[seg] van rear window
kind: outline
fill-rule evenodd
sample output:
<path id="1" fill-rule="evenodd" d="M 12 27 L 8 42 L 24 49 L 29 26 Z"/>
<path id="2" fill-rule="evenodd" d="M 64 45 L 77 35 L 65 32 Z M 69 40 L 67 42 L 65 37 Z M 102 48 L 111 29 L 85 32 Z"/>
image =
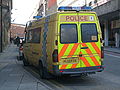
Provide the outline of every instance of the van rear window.
<path id="1" fill-rule="evenodd" d="M 77 43 L 78 41 L 78 36 L 77 29 L 77 25 L 75 24 L 61 24 L 60 27 L 60 43 Z"/>
<path id="2" fill-rule="evenodd" d="M 97 42 L 98 40 L 98 35 L 97 28 L 95 23 L 83 23 L 85 24 L 81 24 L 82 40 L 82 42 Z"/>

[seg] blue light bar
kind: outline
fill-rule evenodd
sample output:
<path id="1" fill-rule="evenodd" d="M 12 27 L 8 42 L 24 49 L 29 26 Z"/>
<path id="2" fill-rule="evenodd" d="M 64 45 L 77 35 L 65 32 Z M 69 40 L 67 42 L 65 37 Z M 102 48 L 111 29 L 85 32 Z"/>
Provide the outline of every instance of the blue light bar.
<path id="1" fill-rule="evenodd" d="M 80 10 L 92 10 L 92 8 L 88 6 L 84 6 L 80 8 L 82 9 Z"/>
<path id="2" fill-rule="evenodd" d="M 65 6 L 61 6 L 63 7 L 59 7 L 58 10 L 59 11 L 78 11 L 87 10 L 91 10 L 92 8 L 87 6 L 79 7 L 75 7 Z"/>
<path id="3" fill-rule="evenodd" d="M 72 7 L 60 7 L 59 6 L 58 11 L 63 11 L 72 10 Z"/>
<path id="4" fill-rule="evenodd" d="M 33 16 L 33 18 L 38 19 L 42 18 L 42 16 Z"/>

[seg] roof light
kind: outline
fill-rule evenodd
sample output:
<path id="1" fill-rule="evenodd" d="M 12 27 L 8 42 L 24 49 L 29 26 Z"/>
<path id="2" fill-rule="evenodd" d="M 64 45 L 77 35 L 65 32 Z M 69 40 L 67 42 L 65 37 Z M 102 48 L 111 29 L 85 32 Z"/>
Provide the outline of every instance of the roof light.
<path id="1" fill-rule="evenodd" d="M 72 7 L 60 7 L 59 6 L 58 11 L 63 11 L 72 10 Z"/>
<path id="2" fill-rule="evenodd" d="M 33 18 L 38 19 L 42 18 L 42 16 L 33 16 Z"/>
<path id="3" fill-rule="evenodd" d="M 81 10 L 91 10 L 92 8 L 88 6 L 85 6 L 81 7 Z"/>
<path id="4" fill-rule="evenodd" d="M 58 8 L 58 11 L 78 11 L 87 10 L 91 10 L 93 8 L 85 6 L 81 7 L 74 7 L 66 6 L 62 6 Z"/>

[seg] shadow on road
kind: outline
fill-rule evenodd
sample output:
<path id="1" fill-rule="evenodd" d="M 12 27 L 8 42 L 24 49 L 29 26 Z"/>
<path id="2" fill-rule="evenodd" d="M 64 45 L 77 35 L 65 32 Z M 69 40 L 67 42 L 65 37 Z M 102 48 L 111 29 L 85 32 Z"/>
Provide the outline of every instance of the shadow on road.
<path id="1" fill-rule="evenodd" d="M 32 66 L 28 66 L 30 67 L 25 67 L 23 68 L 32 74 L 32 75 L 41 81 L 44 82 L 48 81 L 56 85 L 61 84 L 67 86 L 91 86 L 100 85 L 101 84 L 100 80 L 102 79 L 99 77 L 99 80 L 96 75 L 81 76 L 69 76 L 55 77 L 51 79 L 47 80 L 45 80 L 41 79 L 39 75 L 39 71 L 37 70 L 38 69 Z"/>

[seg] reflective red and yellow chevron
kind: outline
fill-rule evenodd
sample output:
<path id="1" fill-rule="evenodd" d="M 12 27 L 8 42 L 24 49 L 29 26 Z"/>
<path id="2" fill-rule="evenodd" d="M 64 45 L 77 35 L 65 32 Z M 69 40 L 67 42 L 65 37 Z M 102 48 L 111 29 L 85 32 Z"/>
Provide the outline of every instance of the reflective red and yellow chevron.
<path id="1" fill-rule="evenodd" d="M 67 44 L 61 44 L 57 47 L 59 47 L 58 50 L 58 57 L 59 63 L 62 59 L 60 58 L 68 58 L 75 57 L 79 58 L 79 63 L 73 64 L 69 63 L 71 64 L 65 64 L 59 65 L 59 69 L 67 69 L 76 68 L 85 67 L 100 66 L 101 64 L 101 48 L 100 48 L 101 46 L 99 42 L 94 42 L 90 43 L 83 43 Z M 89 47 L 86 49 L 81 49 L 81 47 Z"/>

